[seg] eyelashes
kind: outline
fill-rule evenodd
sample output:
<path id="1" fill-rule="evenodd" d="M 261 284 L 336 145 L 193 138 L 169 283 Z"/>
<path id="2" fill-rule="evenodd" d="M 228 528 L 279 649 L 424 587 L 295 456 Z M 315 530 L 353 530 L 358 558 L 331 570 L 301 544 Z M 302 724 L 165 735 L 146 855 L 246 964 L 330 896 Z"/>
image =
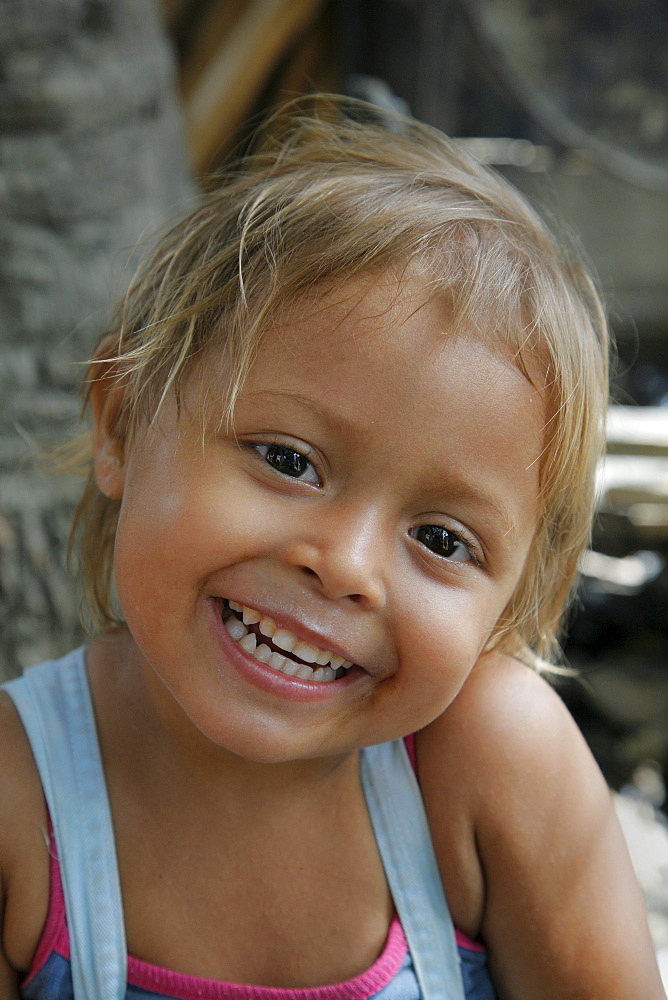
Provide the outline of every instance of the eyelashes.
<path id="1" fill-rule="evenodd" d="M 478 567 L 482 565 L 475 543 L 462 532 L 437 524 L 422 524 L 410 529 L 408 534 L 435 556 L 447 563 L 467 564 L 471 563 Z M 322 486 L 322 480 L 314 464 L 305 453 L 296 447 L 278 442 L 266 443 L 252 443 L 251 447 L 273 471 L 285 478 L 315 486 Z"/>

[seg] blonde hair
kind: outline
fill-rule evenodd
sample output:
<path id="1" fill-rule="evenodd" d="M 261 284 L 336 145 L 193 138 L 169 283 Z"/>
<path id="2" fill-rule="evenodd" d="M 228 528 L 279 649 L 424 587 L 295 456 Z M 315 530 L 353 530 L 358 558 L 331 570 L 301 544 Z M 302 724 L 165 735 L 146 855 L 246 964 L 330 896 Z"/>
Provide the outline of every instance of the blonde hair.
<path id="1" fill-rule="evenodd" d="M 549 389 L 551 412 L 540 470 L 542 514 L 522 577 L 488 644 L 535 665 L 555 658 L 560 624 L 590 532 L 596 466 L 604 445 L 608 342 L 605 316 L 595 287 L 584 266 L 558 246 L 534 211 L 507 182 L 466 154 L 459 145 L 425 125 L 398 116 L 385 125 L 373 123 L 374 109 L 344 99 L 320 97 L 295 101 L 276 114 L 259 133 L 249 153 L 212 181 L 197 207 L 166 234 L 133 280 L 116 323 L 101 339 L 87 386 L 100 377 L 124 383 L 124 401 L 117 431 L 130 437 L 140 421 L 151 417 L 166 394 L 179 389 L 205 351 L 215 350 L 226 359 L 230 375 L 224 410 L 229 416 L 261 339 L 280 311 L 321 285 L 383 270 L 419 267 L 436 293 L 448 294 L 455 327 L 510 350 L 525 374 L 537 360 Z M 88 609 L 95 627 L 106 629 L 120 620 L 112 601 L 113 546 L 120 503 L 101 494 L 91 473 L 89 441 L 84 447 L 89 479 L 75 516 L 73 532 L 78 533 Z"/>

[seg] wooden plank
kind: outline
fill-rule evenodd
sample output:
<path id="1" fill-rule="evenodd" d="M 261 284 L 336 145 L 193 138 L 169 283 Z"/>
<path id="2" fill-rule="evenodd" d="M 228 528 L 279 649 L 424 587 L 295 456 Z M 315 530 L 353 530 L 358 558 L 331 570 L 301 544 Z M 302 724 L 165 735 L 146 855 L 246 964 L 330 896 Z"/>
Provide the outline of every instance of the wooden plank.
<path id="1" fill-rule="evenodd" d="M 615 453 L 668 455 L 668 407 L 639 407 L 611 406 L 608 411 L 607 430 L 608 452 Z"/>
<path id="2" fill-rule="evenodd" d="M 242 13 L 185 101 L 193 163 L 196 170 L 203 171 L 209 166 L 214 156 L 228 144 L 238 126 L 249 112 L 264 83 L 280 57 L 289 45 L 310 23 L 321 8 L 323 0 L 253 0 Z"/>
<path id="3" fill-rule="evenodd" d="M 289 99 L 297 94 L 316 90 L 320 92 L 332 92 L 338 89 L 338 82 L 334 83 L 327 50 L 327 38 L 324 25 L 321 19 L 316 21 L 306 31 L 288 62 L 277 83 L 276 92 L 277 103 Z"/>
<path id="4" fill-rule="evenodd" d="M 188 50 L 184 57 L 181 69 L 181 88 L 183 96 L 187 99 L 197 85 L 205 71 L 240 18 L 244 16 L 249 5 L 249 0 L 211 0 L 200 17 L 188 40 Z"/>
<path id="5" fill-rule="evenodd" d="M 634 503 L 653 503 L 668 504 L 668 458 L 656 456 L 619 454 L 607 455 L 599 471 L 599 480 L 600 510 L 619 510 Z"/>

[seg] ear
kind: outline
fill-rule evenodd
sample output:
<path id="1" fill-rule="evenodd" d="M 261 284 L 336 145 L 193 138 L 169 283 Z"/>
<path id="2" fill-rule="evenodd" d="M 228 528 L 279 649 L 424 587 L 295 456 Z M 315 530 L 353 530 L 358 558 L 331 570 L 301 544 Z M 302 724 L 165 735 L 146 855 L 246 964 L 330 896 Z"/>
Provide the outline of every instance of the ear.
<path id="1" fill-rule="evenodd" d="M 89 374 L 90 382 L 89 396 L 93 417 L 93 463 L 96 482 L 102 493 L 111 499 L 120 499 L 123 494 L 125 479 L 126 440 L 122 416 L 125 387 L 115 372 L 113 363 L 93 361 Z"/>

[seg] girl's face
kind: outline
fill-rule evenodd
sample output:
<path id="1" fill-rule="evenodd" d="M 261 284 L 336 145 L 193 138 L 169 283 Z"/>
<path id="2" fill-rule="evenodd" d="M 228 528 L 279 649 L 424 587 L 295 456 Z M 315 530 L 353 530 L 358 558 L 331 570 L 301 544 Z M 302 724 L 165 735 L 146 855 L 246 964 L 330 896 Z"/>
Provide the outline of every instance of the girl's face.
<path id="1" fill-rule="evenodd" d="M 196 374 L 188 381 L 180 414 L 170 399 L 151 425 L 142 429 L 117 468 L 104 459 L 123 446 L 104 435 L 104 401 L 98 428 L 99 483 L 108 495 L 123 497 L 116 541 L 116 581 L 139 663 L 152 691 L 214 743 L 255 761 L 281 761 L 329 756 L 417 731 L 443 712 L 465 682 L 520 577 L 538 517 L 538 474 L 545 416 L 542 396 L 504 355 L 493 352 L 474 336 L 450 334 L 448 308 L 416 278 L 399 285 L 387 278 L 355 283 L 301 305 L 269 334 L 239 398 L 233 431 L 219 426 L 221 413 L 214 413 L 202 436 L 201 395 Z"/>

